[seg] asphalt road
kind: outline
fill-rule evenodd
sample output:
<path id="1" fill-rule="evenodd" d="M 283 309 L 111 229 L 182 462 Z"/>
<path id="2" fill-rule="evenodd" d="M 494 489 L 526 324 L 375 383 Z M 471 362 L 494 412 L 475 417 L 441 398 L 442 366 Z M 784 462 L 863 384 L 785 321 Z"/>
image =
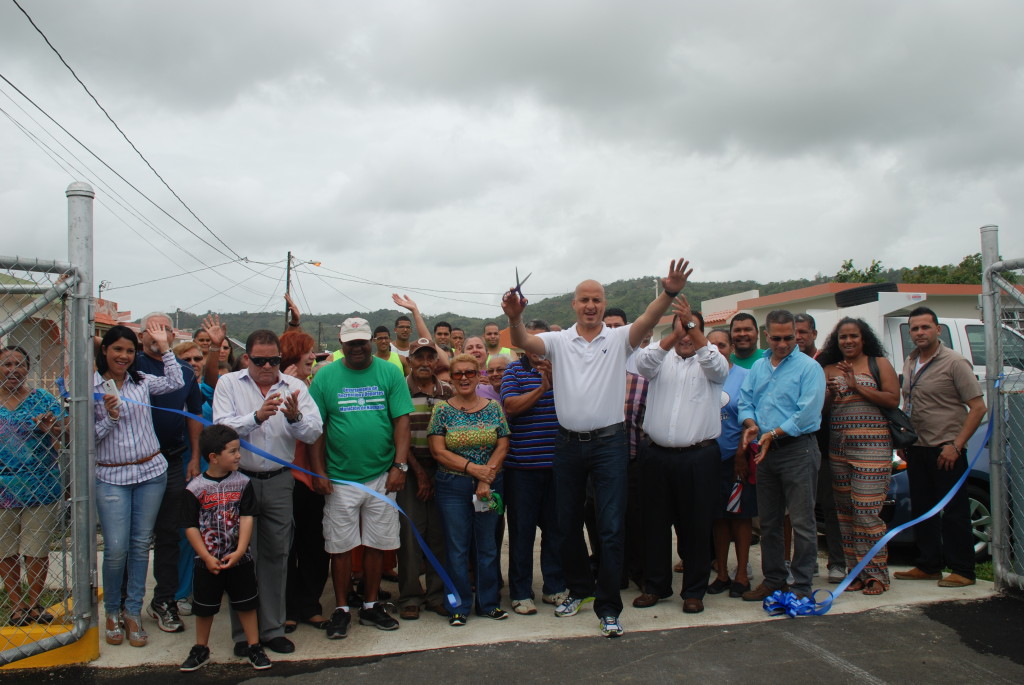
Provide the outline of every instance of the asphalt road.
<path id="1" fill-rule="evenodd" d="M 3 675 L 3 684 L 40 683 L 166 684 L 260 681 L 260 685 L 273 683 L 332 684 L 355 681 L 381 683 L 513 683 L 594 681 L 659 683 L 706 682 L 869 684 L 892 683 L 1024 683 L 1024 599 L 1016 595 L 1003 595 L 985 600 L 878 609 L 858 614 L 766 620 L 748 624 L 630 633 L 614 641 L 599 636 L 535 642 L 510 642 L 359 659 L 281 663 L 257 676 L 246 663 L 212 664 L 194 674 L 181 674 L 174 668 L 115 669 L 77 668 Z"/>

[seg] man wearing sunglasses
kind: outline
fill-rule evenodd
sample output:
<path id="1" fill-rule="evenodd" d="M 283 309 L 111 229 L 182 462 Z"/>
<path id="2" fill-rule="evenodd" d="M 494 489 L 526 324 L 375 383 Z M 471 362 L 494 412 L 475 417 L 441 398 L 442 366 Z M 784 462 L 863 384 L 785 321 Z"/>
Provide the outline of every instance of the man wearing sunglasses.
<path id="1" fill-rule="evenodd" d="M 303 381 L 280 372 L 280 347 L 277 335 L 269 330 L 256 330 L 247 338 L 245 356 L 248 368 L 222 376 L 217 383 L 213 403 L 213 421 L 236 429 L 242 439 L 286 462 L 293 460 L 297 440 L 311 445 L 323 433 L 321 416 Z M 292 653 L 295 645 L 284 635 L 286 567 L 293 534 L 292 511 L 293 478 L 285 467 L 242 448 L 240 471 L 250 478 L 256 498 L 258 511 L 250 549 L 256 565 L 256 571 L 260 586 L 258 615 L 260 641 L 266 648 L 279 653 Z M 232 610 L 231 622 L 235 656 L 246 656 L 247 643 L 241 625 Z"/>
<path id="2" fill-rule="evenodd" d="M 761 601 L 775 591 L 789 589 L 799 597 L 810 597 L 812 577 L 816 564 L 817 542 L 814 512 L 817 475 L 821 459 L 814 433 L 819 429 L 825 394 L 825 377 L 821 366 L 810 357 L 801 352 L 797 344 L 794 316 L 787 310 L 774 310 L 766 317 L 766 332 L 769 348 L 753 365 L 742 386 L 738 402 L 739 418 L 743 425 L 742 444 L 744 448 L 756 441 L 759 448 L 754 460 L 758 465 L 757 505 L 760 518 L 763 582 L 741 596 L 745 601 Z M 791 569 L 794 581 L 791 589 L 788 585 L 784 554 L 784 519 L 787 509 L 792 524 L 794 547 Z"/>

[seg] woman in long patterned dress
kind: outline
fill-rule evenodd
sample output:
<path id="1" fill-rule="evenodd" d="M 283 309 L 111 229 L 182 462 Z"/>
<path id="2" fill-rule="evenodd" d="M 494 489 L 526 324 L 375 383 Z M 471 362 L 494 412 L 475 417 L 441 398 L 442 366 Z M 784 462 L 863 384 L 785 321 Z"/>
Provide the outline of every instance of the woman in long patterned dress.
<path id="1" fill-rule="evenodd" d="M 824 367 L 828 391 L 825 401 L 831 412 L 829 454 L 836 504 L 847 568 L 852 569 L 885 534 L 886 526 L 879 516 L 891 475 L 892 443 L 887 422 L 880 408 L 893 408 L 899 405 L 898 378 L 877 336 L 865 321 L 848 317 L 839 321 L 823 347 L 819 360 Z M 887 549 L 883 547 L 848 587 L 846 591 L 861 591 L 866 595 L 879 595 L 888 589 L 890 581 L 887 563 Z M 878 379 L 872 369 L 871 358 L 875 359 Z"/>
<path id="2" fill-rule="evenodd" d="M 508 449 L 510 431 L 499 402 L 478 396 L 476 390 L 480 374 L 479 360 L 467 354 L 461 354 L 452 359 L 450 372 L 456 395 L 435 405 L 427 432 L 430 450 L 439 465 L 435 478 L 437 503 L 445 533 L 448 571 L 461 597 L 460 606 L 450 606 L 450 626 L 463 626 L 474 603 L 469 578 L 469 553 L 475 542 L 475 555 L 476 614 L 498 620 L 506 618 L 508 614 L 499 607 L 499 560 L 495 534 L 500 516 L 492 511 L 475 509 L 474 500 L 490 502 L 494 493 L 500 493 L 502 488 L 501 468 Z"/>

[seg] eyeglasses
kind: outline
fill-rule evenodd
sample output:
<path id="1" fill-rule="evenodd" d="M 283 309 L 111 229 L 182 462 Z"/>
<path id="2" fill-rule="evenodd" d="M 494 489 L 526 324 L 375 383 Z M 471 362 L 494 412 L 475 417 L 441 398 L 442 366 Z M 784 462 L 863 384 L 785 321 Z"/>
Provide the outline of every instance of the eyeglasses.
<path id="1" fill-rule="evenodd" d="M 193 362 L 199 362 L 203 361 L 204 357 L 200 356 L 196 357 L 183 357 L 182 360 L 188 362 L 192 363 Z"/>
<path id="2" fill-rule="evenodd" d="M 790 342 L 795 340 L 795 335 L 788 335 L 786 336 L 768 336 L 768 340 L 772 342 Z"/>
<path id="3" fill-rule="evenodd" d="M 491 375 L 503 375 L 505 371 L 505 368 L 490 368 L 492 369 L 488 369 L 488 374 Z"/>
<path id="4" fill-rule="evenodd" d="M 263 357 L 254 356 L 250 358 L 250 362 L 254 365 L 260 367 L 266 366 L 268 364 L 273 367 L 279 366 L 281 362 L 281 356 Z"/>
<path id="5" fill-rule="evenodd" d="M 461 370 L 457 371 L 451 371 L 449 375 L 453 378 L 473 378 L 478 375 L 478 371 L 474 370 Z"/>

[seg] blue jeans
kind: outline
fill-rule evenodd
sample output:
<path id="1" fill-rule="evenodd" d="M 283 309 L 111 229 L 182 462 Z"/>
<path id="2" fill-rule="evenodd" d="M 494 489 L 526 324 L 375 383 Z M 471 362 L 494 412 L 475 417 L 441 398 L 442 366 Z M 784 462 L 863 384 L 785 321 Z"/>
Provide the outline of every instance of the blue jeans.
<path id="1" fill-rule="evenodd" d="M 115 485 L 96 480 L 96 503 L 104 540 L 104 551 L 102 565 L 102 579 L 104 590 L 104 607 L 107 614 L 115 615 L 119 612 L 122 581 L 127 574 L 127 596 L 124 603 L 126 614 L 137 616 L 141 614 L 148 568 L 149 548 L 157 516 L 165 491 L 167 476 L 166 472 L 149 480 L 129 485 Z"/>
<path id="2" fill-rule="evenodd" d="M 786 582 L 783 528 L 785 513 L 789 514 L 793 532 L 793 554 L 791 569 L 794 579 L 793 590 L 809 594 L 812 588 L 812 577 L 817 561 L 817 534 L 814 512 L 818 470 L 821 463 L 820 453 L 813 434 L 781 447 L 773 446 L 757 468 L 757 500 L 762 536 L 761 545 L 764 585 L 773 590 L 780 589 Z"/>
<path id="3" fill-rule="evenodd" d="M 436 475 L 436 500 L 444 530 L 446 546 L 447 570 L 461 598 L 460 606 L 450 606 L 451 613 L 468 615 L 473 606 L 471 585 L 469 578 L 469 556 L 471 546 L 475 543 L 475 564 L 476 606 L 478 613 L 486 613 L 499 607 L 499 557 L 495 538 L 499 517 L 491 512 L 474 512 L 472 497 L 476 490 L 476 480 L 467 476 L 447 473 L 439 470 Z M 499 474 L 491 485 L 492 491 L 502 494 L 503 474 Z"/>
<path id="4" fill-rule="evenodd" d="M 559 434 L 556 439 L 554 466 L 557 495 L 558 517 L 563 524 L 565 539 L 562 558 L 569 593 L 576 598 L 595 596 L 594 612 L 600 617 L 620 615 L 622 608 L 620 589 L 624 559 L 625 518 L 628 487 L 628 448 L 625 430 L 621 428 L 611 435 L 584 441 Z M 595 594 L 595 579 L 592 574 L 583 533 L 584 503 L 588 479 L 593 483 L 600 550 L 600 558 Z"/>
<path id="5" fill-rule="evenodd" d="M 562 566 L 561 555 L 563 540 L 560 523 L 557 515 L 555 485 L 553 469 L 510 469 L 505 470 L 505 502 L 507 507 L 509 540 L 509 576 L 510 598 L 514 600 L 532 598 L 534 546 L 537 526 L 542 530 L 540 559 L 544 594 L 553 594 L 563 591 L 566 587 Z"/>

